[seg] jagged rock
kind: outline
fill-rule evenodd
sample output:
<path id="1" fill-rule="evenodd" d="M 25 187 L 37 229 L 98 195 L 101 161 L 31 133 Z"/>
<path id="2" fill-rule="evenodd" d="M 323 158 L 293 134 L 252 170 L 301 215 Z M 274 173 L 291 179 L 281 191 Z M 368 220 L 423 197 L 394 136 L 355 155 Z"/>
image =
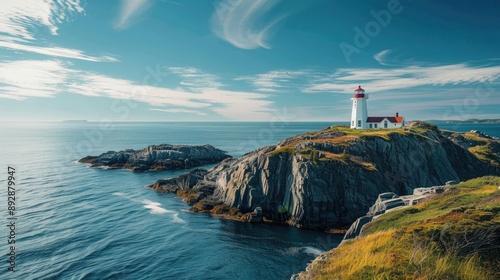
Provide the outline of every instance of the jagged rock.
<path id="1" fill-rule="evenodd" d="M 388 210 L 406 205 L 403 199 L 401 198 L 396 194 L 392 192 L 387 192 L 385 193 L 379 194 L 379 195 L 373 206 L 370 209 L 367 215 L 372 216 L 378 215 L 383 213 Z"/>
<path id="2" fill-rule="evenodd" d="M 252 222 L 261 222 L 262 220 L 262 210 L 260 207 L 256 207 L 253 212 L 245 214 L 242 219 L 243 221 Z"/>
<path id="3" fill-rule="evenodd" d="M 146 186 L 160 192 L 167 192 L 174 193 L 180 190 L 189 190 L 193 189 L 195 185 L 199 183 L 200 185 L 204 182 L 203 180 L 206 175 L 208 171 L 204 169 L 199 168 L 175 178 L 167 179 L 163 180 L 159 180 L 153 184 Z"/>
<path id="4" fill-rule="evenodd" d="M 163 145 L 153 145 L 138 151 L 129 149 L 117 152 L 113 151 L 109 151 L 98 156 L 88 156 L 79 160 L 79 162 L 91 164 L 91 167 L 104 167 L 114 169 L 121 168 L 130 170 L 135 172 L 164 170 L 183 169 L 190 168 L 206 164 L 216 163 L 230 157 L 224 151 L 217 149 L 210 145 L 197 146 L 177 145 L 161 144 Z"/>
<path id="5" fill-rule="evenodd" d="M 359 218 L 351 225 L 351 226 L 344 236 L 344 240 L 352 239 L 360 235 L 362 228 L 365 225 L 373 220 L 373 216 L 364 216 Z"/>
<path id="6" fill-rule="evenodd" d="M 361 234 L 365 225 L 390 210 L 393 210 L 408 206 L 413 206 L 425 199 L 428 195 L 444 193 L 448 185 L 444 186 L 436 186 L 425 188 L 415 188 L 412 195 L 402 196 L 401 197 L 394 193 L 390 192 L 379 194 L 378 198 L 367 214 L 357 219 L 350 227 L 344 236 L 343 241 L 355 238 Z"/>
<path id="7" fill-rule="evenodd" d="M 478 158 L 465 148 L 453 142 L 433 125 L 409 122 L 408 127 L 381 135 L 376 131 L 372 134 L 367 131 L 349 135 L 341 130 L 329 129 L 297 136 L 282 141 L 276 146 L 264 147 L 237 159 L 226 160 L 208 172 L 202 180 L 212 182 L 215 191 L 207 199 L 236 209 L 244 214 L 253 212 L 257 207 L 261 207 L 263 219 L 307 228 L 326 229 L 338 228 L 348 226 L 359 217 L 365 215 L 380 193 L 391 192 L 400 196 L 412 193 L 414 188 L 435 186 L 451 180 L 458 181 L 485 175 L 500 174 L 499 167 Z M 401 206 L 401 200 L 393 202 Z"/>

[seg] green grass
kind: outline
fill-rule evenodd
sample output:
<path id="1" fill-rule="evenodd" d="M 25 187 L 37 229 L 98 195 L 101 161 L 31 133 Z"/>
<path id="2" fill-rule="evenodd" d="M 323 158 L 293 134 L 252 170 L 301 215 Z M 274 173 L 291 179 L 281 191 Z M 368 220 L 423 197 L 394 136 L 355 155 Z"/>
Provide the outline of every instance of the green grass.
<path id="1" fill-rule="evenodd" d="M 438 128 L 430 123 L 421 122 L 410 127 L 387 129 L 366 129 L 362 130 L 354 129 L 344 126 L 333 126 L 325 130 L 310 132 L 295 136 L 286 140 L 282 146 L 266 154 L 272 156 L 283 154 L 299 154 L 303 158 L 311 160 L 312 163 L 317 164 L 335 161 L 341 162 L 345 164 L 349 163 L 353 163 L 365 169 L 372 171 L 377 171 L 377 169 L 371 162 L 367 162 L 359 158 L 354 158 L 345 152 L 341 154 L 310 148 L 295 148 L 299 145 L 309 143 L 326 143 L 330 145 L 347 148 L 356 144 L 356 141 L 371 141 L 375 139 L 382 139 L 385 141 L 390 141 L 399 136 L 410 137 L 427 141 L 438 142 L 430 137 L 429 133 L 437 130 Z M 482 138 L 474 133 L 458 133 L 447 131 L 445 132 L 455 137 L 460 134 L 465 138 L 480 144 L 476 146 L 469 148 L 469 151 L 479 159 L 496 166 L 500 167 L 500 158 L 495 153 L 493 146 L 499 144 L 493 140 Z M 340 132 L 332 137 L 319 137 L 318 135 L 327 131 Z M 308 139 L 303 139 L 306 135 Z"/>
<path id="2" fill-rule="evenodd" d="M 472 132 L 464 133 L 460 133 L 449 131 L 443 130 L 448 134 L 454 137 L 461 136 L 473 143 L 472 147 L 470 147 L 467 149 L 479 159 L 488 163 L 495 166 L 500 167 L 500 157 L 496 153 L 494 147 L 498 142 L 494 140 L 478 136 L 478 134 Z"/>
<path id="3" fill-rule="evenodd" d="M 327 260 L 316 260 L 309 266 L 309 270 L 301 275 L 299 279 L 500 279 L 500 259 L 498 253 L 500 249 L 500 185 L 500 177 L 487 176 L 471 180 L 454 186 L 451 192 L 439 195 L 430 200 L 413 207 L 387 213 L 378 218 L 375 222 L 369 224 L 361 237 L 347 242 L 341 246 L 327 253 Z"/>
<path id="4" fill-rule="evenodd" d="M 435 199 L 407 208 L 390 212 L 383 215 L 370 224 L 365 230 L 367 234 L 391 228 L 397 228 L 410 225 L 416 222 L 422 222 L 427 219 L 431 219 L 447 213 L 452 210 L 473 208 L 484 199 L 490 197 L 496 193 L 500 196 L 500 192 L 497 188 L 500 184 L 500 177 L 487 176 L 480 178 L 476 178 L 460 184 L 452 186 L 452 192 L 438 195 Z"/>
<path id="5" fill-rule="evenodd" d="M 493 150 L 490 143 L 481 146 L 477 146 L 469 148 L 468 150 L 481 160 L 488 162 L 493 165 L 496 166 L 500 166 L 500 157 L 496 156 L 493 151 Z"/>
<path id="6" fill-rule="evenodd" d="M 280 148 L 274 150 L 274 151 L 269 152 L 268 155 L 278 155 L 283 153 L 292 154 L 296 151 L 295 150 L 294 147 L 289 146 L 285 146 Z"/>
<path id="7" fill-rule="evenodd" d="M 406 135 L 409 133 L 402 128 L 384 129 L 353 129 L 341 126 L 334 126 L 329 129 L 335 131 L 346 133 L 346 135 L 356 136 L 357 138 L 376 137 L 381 138 L 385 140 L 390 140 L 390 136 L 393 134 L 399 134 Z"/>

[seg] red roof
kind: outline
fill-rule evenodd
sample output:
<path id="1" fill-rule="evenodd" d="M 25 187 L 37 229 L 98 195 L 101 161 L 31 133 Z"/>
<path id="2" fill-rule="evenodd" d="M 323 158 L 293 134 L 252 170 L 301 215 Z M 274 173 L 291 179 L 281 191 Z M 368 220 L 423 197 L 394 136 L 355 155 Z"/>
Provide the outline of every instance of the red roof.
<path id="1" fill-rule="evenodd" d="M 357 91 L 361 91 L 359 90 L 364 91 L 364 88 L 363 90 L 359 84 L 357 89 L 354 90 Z"/>
<path id="2" fill-rule="evenodd" d="M 387 118 L 388 121 L 392 123 L 402 123 L 404 118 L 405 117 L 397 117 L 391 116 L 393 117 L 369 117 L 367 118 L 367 122 L 374 122 L 379 123 L 386 118 Z"/>

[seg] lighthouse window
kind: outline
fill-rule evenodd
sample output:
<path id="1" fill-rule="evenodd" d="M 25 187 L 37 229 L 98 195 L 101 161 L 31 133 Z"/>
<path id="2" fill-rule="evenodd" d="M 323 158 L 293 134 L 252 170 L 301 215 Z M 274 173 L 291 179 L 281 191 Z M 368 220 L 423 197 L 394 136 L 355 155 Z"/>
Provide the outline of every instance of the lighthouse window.
<path id="1" fill-rule="evenodd" d="M 353 120 L 352 122 L 352 126 L 354 126 L 355 122 Z"/>
<path id="2" fill-rule="evenodd" d="M 358 122 L 357 126 L 360 127 L 361 127 L 361 120 L 358 120 Z"/>

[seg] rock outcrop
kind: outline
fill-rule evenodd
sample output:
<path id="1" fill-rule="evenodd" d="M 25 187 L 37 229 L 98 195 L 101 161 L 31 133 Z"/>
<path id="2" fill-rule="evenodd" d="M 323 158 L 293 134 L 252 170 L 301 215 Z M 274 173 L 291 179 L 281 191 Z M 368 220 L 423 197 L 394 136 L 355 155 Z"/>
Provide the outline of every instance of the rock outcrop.
<path id="1" fill-rule="evenodd" d="M 299 135 L 282 141 L 277 145 L 262 148 L 237 159 L 227 160 L 194 180 L 192 175 L 154 184 L 156 190 L 169 191 L 173 185 L 196 192 L 207 190 L 203 199 L 190 201 L 195 204 L 193 211 L 202 208 L 210 210 L 215 205 L 224 205 L 238 213 L 249 214 L 259 207 L 264 221 L 289 224 L 300 227 L 319 229 L 346 228 L 359 217 L 365 215 L 380 193 L 392 192 L 398 195 L 412 194 L 414 188 L 440 185 L 447 181 L 460 181 L 484 175 L 500 173 L 499 167 L 486 160 L 481 159 L 466 148 L 453 142 L 450 135 L 445 135 L 434 126 L 424 123 L 410 123 L 406 128 L 387 130 L 353 130 L 343 127 L 334 127 L 315 132 Z"/>
<path id="2" fill-rule="evenodd" d="M 447 186 L 433 186 L 435 187 L 419 188 L 414 189 L 412 195 L 400 196 L 392 192 L 388 192 L 380 194 L 374 204 L 370 207 L 368 212 L 366 215 L 359 218 L 354 222 L 344 236 L 343 241 L 355 238 L 361 234 L 364 226 L 381 215 L 387 212 L 409 206 L 416 205 L 430 195 L 443 193 Z"/>
<path id="3" fill-rule="evenodd" d="M 227 158 L 231 158 L 224 151 L 217 149 L 210 145 L 197 146 L 177 145 L 161 144 L 163 145 L 153 145 L 141 150 L 135 150 L 129 149 L 117 152 L 111 151 L 102 154 L 98 156 L 88 156 L 79 160 L 79 162 L 89 164 L 93 167 L 104 167 L 114 169 L 126 169 L 136 172 L 181 169 L 190 168 L 206 164 L 217 163 Z"/>

